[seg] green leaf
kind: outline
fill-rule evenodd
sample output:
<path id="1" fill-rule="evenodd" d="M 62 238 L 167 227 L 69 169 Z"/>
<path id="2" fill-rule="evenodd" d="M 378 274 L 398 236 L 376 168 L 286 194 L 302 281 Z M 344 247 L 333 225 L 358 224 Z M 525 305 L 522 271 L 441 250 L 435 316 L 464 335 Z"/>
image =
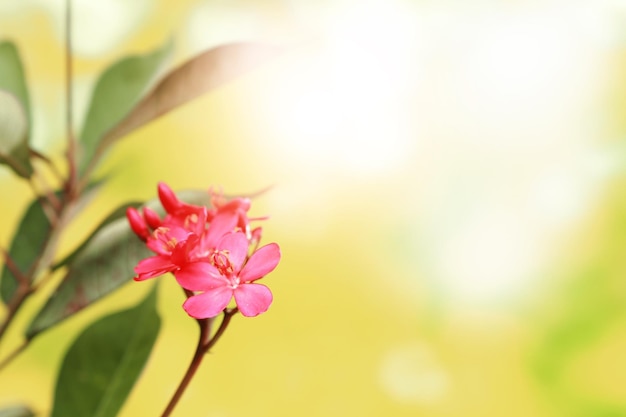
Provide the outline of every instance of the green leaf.
<path id="1" fill-rule="evenodd" d="M 104 317 L 91 325 L 79 335 L 67 352 L 62 364 L 56 385 L 52 417 L 84 416 L 95 417 L 115 417 L 134 385 L 149 356 L 160 329 L 160 319 L 156 310 L 156 285 L 148 295 L 137 307 Z"/>
<path id="2" fill-rule="evenodd" d="M 132 202 L 123 205 L 117 208 L 103 220 L 87 239 L 68 256 L 62 260 L 56 263 L 53 267 L 54 270 L 58 269 L 73 262 L 94 238 L 94 237 L 98 235 L 102 229 L 114 222 L 126 216 L 126 210 L 130 207 L 138 208 L 142 204 L 138 202 Z"/>
<path id="3" fill-rule="evenodd" d="M 163 77 L 155 86 L 119 124 L 105 135 L 103 142 L 111 143 L 127 134 L 133 130 L 182 105 L 224 84 L 261 65 L 281 52 L 278 48 L 262 44 L 246 43 L 236 43 L 217 47 L 200 54 L 189 60 Z"/>
<path id="4" fill-rule="evenodd" d="M 130 281 L 135 274 L 133 269 L 140 260 L 151 255 L 144 243 L 131 230 L 124 215 L 126 205 L 115 211 L 104 221 L 78 250 L 63 262 L 69 265 L 66 274 L 53 294 L 33 320 L 26 332 L 27 338 L 31 338 L 79 311 Z"/>
<path id="5" fill-rule="evenodd" d="M 9 41 L 0 42 L 0 88 L 9 92 L 15 96 L 26 111 L 28 121 L 30 121 L 30 104 L 28 92 L 24 77 L 24 73 L 19 54 L 15 45 Z"/>
<path id="6" fill-rule="evenodd" d="M 32 272 L 43 251 L 51 231 L 51 224 L 43 209 L 42 203 L 44 199 L 38 198 L 30 204 L 18 226 L 9 250 L 9 255 L 13 262 L 25 277 L 32 279 L 34 275 Z M 18 285 L 18 280 L 5 263 L 2 271 L 2 275 L 0 283 L 0 297 L 5 304 L 9 303 Z"/>
<path id="7" fill-rule="evenodd" d="M 6 41 L 0 43 L 0 162 L 8 165 L 21 177 L 28 178 L 32 175 L 33 170 L 29 157 L 29 135 L 31 120 L 29 98 L 22 65 L 17 49 L 12 42 Z"/>
<path id="8" fill-rule="evenodd" d="M 9 250 L 9 256 L 19 270 L 30 282 L 37 277 L 36 270 L 52 235 L 52 226 L 42 204 L 48 204 L 43 197 L 39 197 L 30 204 L 19 224 Z M 0 283 L 0 297 L 5 304 L 9 303 L 18 285 L 18 280 L 6 263 L 3 267 Z M 101 185 L 102 181 L 90 183 L 81 197 L 67 209 L 66 218 L 71 219 L 91 200 Z M 58 199 L 63 199 L 63 193 L 59 191 L 55 193 Z M 53 255 L 48 251 L 47 256 Z M 50 262 L 46 258 L 44 262 Z"/>
<path id="9" fill-rule="evenodd" d="M 80 172 L 84 174 L 88 168 L 93 168 L 106 149 L 107 144 L 102 142 L 103 137 L 129 113 L 147 90 L 172 48 L 172 43 L 168 42 L 165 46 L 149 54 L 124 58 L 111 66 L 101 75 L 95 87 L 80 139 L 82 150 L 80 162 Z"/>
<path id="10" fill-rule="evenodd" d="M 35 413 L 27 407 L 23 406 L 12 406 L 4 409 L 0 409 L 0 417 L 35 417 Z"/>

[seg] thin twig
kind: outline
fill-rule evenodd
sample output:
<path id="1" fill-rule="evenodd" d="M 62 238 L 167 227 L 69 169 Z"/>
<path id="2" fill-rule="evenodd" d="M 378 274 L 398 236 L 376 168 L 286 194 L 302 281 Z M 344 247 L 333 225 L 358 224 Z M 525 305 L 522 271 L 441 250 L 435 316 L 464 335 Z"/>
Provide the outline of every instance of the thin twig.
<path id="1" fill-rule="evenodd" d="M 200 334 L 197 347 L 191 362 L 187 370 L 176 391 L 168 404 L 161 417 L 169 417 L 195 374 L 208 350 L 218 341 L 225 331 L 233 315 L 238 312 L 237 308 L 225 310 L 223 318 L 218 329 L 212 337 L 210 337 L 210 328 L 215 318 L 203 319 L 198 319 L 197 321 L 200 327 Z"/>
<path id="2" fill-rule="evenodd" d="M 32 293 L 37 291 L 42 287 L 46 285 L 54 276 L 54 271 L 56 270 L 51 267 L 50 268 L 42 278 L 38 279 L 37 282 L 32 285 L 31 289 Z"/>
<path id="3" fill-rule="evenodd" d="M 21 344 L 6 357 L 0 362 L 0 371 L 2 370 L 20 354 L 28 347 L 32 339 L 25 339 Z"/>
<path id="4" fill-rule="evenodd" d="M 20 308 L 28 297 L 32 292 L 28 284 L 24 285 L 20 283 L 11 298 L 7 306 L 7 315 L 4 320 L 0 325 L 0 342 L 8 329 L 13 320 Z"/>
<path id="5" fill-rule="evenodd" d="M 204 357 L 204 345 L 209 337 L 209 332 L 207 319 L 202 320 L 198 320 L 200 327 L 200 334 L 198 344 L 193 357 L 183 378 L 163 413 L 162 413 L 161 417 L 168 417 L 174 409 L 181 397 L 200 365 Z"/>
<path id="6" fill-rule="evenodd" d="M 18 283 L 22 284 L 26 283 L 27 285 L 29 282 L 28 278 L 24 275 L 17 265 L 13 260 L 7 250 L 3 248 L 0 248 L 0 252 L 1 252 L 5 262 L 5 264 L 8 269 L 13 275 Z"/>
<path id="7" fill-rule="evenodd" d="M 31 294 L 30 281 L 27 275 L 23 274 L 5 249 L 2 247 L 2 253 L 5 260 L 5 264 L 10 272 L 14 275 L 17 286 L 11 297 L 7 305 L 7 314 L 0 325 L 0 342 L 8 329 L 19 309 L 27 297 Z"/>
<path id="8" fill-rule="evenodd" d="M 46 163 L 52 173 L 59 182 L 63 182 L 64 178 L 62 174 L 59 170 L 55 163 L 49 158 L 43 154 L 33 149 L 29 150 L 31 157 L 39 159 Z"/>
<path id="9" fill-rule="evenodd" d="M 41 187 L 43 190 L 43 194 L 49 202 L 53 209 L 57 213 L 61 211 L 62 205 L 62 201 L 55 193 L 48 183 L 44 176 L 35 169 L 33 177 L 36 177 L 41 185 Z M 34 185 L 33 183 L 33 188 L 35 188 Z"/>
<path id="10" fill-rule="evenodd" d="M 232 317 L 238 312 L 238 308 L 234 308 L 229 310 L 228 309 L 224 311 L 224 316 L 219 328 L 210 340 L 209 340 L 204 349 L 204 353 L 208 353 L 210 349 L 214 346 L 223 334 L 228 326 Z"/>
<path id="11" fill-rule="evenodd" d="M 34 195 L 38 200 L 42 207 L 42 209 L 50 224 L 54 225 L 58 222 L 63 203 L 58 198 L 56 194 L 44 186 L 45 190 L 39 190 L 34 181 L 34 177 L 38 177 L 36 170 L 34 175 L 30 177 L 28 183 Z"/>
<path id="12" fill-rule="evenodd" d="M 78 192 L 77 187 L 78 183 L 76 161 L 76 139 L 73 130 L 73 76 L 72 43 L 72 13 L 71 0 L 66 0 L 65 17 L 65 44 L 66 94 L 66 128 L 68 144 L 67 155 L 69 171 L 66 186 L 66 192 L 71 200 Z"/>
<path id="13" fill-rule="evenodd" d="M 70 173 L 65 185 L 65 198 L 59 199 L 50 191 L 47 199 L 39 198 L 39 202 L 51 222 L 49 232 L 45 239 L 41 250 L 27 273 L 18 280 L 18 285 L 7 306 L 7 315 L 0 325 L 0 341 L 10 326 L 22 305 L 37 287 L 33 285 L 34 279 L 50 267 L 60 235 L 71 211 L 71 207 L 78 194 L 74 155 L 74 139 L 72 131 L 72 102 L 71 33 L 70 29 L 71 13 L 71 0 L 66 0 L 66 66 L 67 96 L 67 125 L 69 145 L 68 151 L 69 169 Z M 36 192 L 36 187 L 33 181 L 31 185 Z M 48 188 L 45 182 L 43 187 Z M 40 174 L 40 181 L 43 181 Z"/>

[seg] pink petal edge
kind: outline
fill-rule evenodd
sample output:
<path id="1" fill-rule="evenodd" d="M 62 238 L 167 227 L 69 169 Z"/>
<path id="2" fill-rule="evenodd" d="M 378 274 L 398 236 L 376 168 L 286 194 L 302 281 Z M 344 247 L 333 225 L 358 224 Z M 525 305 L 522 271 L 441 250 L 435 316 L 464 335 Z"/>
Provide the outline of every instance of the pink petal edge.
<path id="1" fill-rule="evenodd" d="M 142 260 L 135 266 L 134 270 L 137 275 L 135 278 L 136 281 L 140 281 L 158 276 L 172 271 L 176 269 L 176 267 L 167 257 L 161 256 L 153 256 Z"/>
<path id="2" fill-rule="evenodd" d="M 226 308 L 232 297 L 232 289 L 228 287 L 220 287 L 188 298 L 183 304 L 183 309 L 192 317 L 199 319 L 214 317 L 221 313 Z"/>
<path id="3" fill-rule="evenodd" d="M 217 245 L 217 250 L 224 250 L 228 251 L 230 260 L 236 271 L 239 271 L 247 255 L 248 249 L 248 241 L 244 233 L 240 232 L 234 233 L 227 233 L 220 239 Z"/>
<path id="4" fill-rule="evenodd" d="M 234 297 L 238 307 L 243 316 L 249 317 L 253 317 L 267 311 L 273 300 L 273 296 L 268 287 L 260 284 L 240 284 L 234 291 Z"/>
<path id="5" fill-rule="evenodd" d="M 183 288 L 194 291 L 206 291 L 228 285 L 228 280 L 220 274 L 220 272 L 213 266 L 206 262 L 193 262 L 185 265 L 175 272 L 174 275 L 177 281 Z"/>
<path id="6" fill-rule="evenodd" d="M 271 243 L 264 246 L 254 252 L 240 273 L 239 276 L 242 282 L 251 282 L 263 277 L 275 269 L 279 262 L 281 255 L 279 246 L 275 243 Z"/>

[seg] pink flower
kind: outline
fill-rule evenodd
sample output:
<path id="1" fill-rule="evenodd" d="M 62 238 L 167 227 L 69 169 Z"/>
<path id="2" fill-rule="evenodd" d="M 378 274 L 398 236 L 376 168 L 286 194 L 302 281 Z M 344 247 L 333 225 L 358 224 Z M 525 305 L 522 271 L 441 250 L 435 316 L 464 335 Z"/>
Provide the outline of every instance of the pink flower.
<path id="1" fill-rule="evenodd" d="M 137 275 L 134 279 L 140 281 L 158 276 L 166 273 L 175 271 L 187 263 L 193 260 L 193 251 L 197 245 L 199 239 L 195 234 L 191 233 L 180 227 L 174 226 L 169 227 L 159 226 L 147 239 L 146 246 L 157 254 L 154 256 L 141 260 L 134 269 Z"/>
<path id="2" fill-rule="evenodd" d="M 225 309 L 233 297 L 243 316 L 255 316 L 266 311 L 272 302 L 272 293 L 268 288 L 254 282 L 274 270 L 280 259 L 280 250 L 277 244 L 273 243 L 256 250 L 263 232 L 260 227 L 251 230 L 250 221 L 264 218 L 249 219 L 247 213 L 250 207 L 250 200 L 243 198 L 227 199 L 212 193 L 212 208 L 183 203 L 165 183 L 159 183 L 158 188 L 159 199 L 166 213 L 163 219 L 154 211 L 146 207 L 140 212 L 132 207 L 127 210 L 127 217 L 131 228 L 155 255 L 142 260 L 135 267 L 136 281 L 141 281 L 172 272 L 179 284 L 187 290 L 198 292 L 187 299 L 183 306 L 189 315 L 196 318 L 214 317 Z"/>
<path id="3" fill-rule="evenodd" d="M 188 263 L 173 273 L 181 286 L 189 290 L 202 292 L 188 298 L 182 306 L 190 316 L 201 319 L 216 316 L 225 309 L 233 297 L 242 314 L 249 317 L 259 315 L 268 309 L 273 299 L 271 291 L 265 286 L 254 282 L 271 272 L 277 265 L 280 259 L 280 250 L 277 244 L 272 243 L 262 247 L 256 251 L 248 258 L 247 254 L 249 243 L 248 239 L 243 232 L 225 234 L 218 243 L 216 249 L 210 254 L 208 263 L 204 261 Z"/>

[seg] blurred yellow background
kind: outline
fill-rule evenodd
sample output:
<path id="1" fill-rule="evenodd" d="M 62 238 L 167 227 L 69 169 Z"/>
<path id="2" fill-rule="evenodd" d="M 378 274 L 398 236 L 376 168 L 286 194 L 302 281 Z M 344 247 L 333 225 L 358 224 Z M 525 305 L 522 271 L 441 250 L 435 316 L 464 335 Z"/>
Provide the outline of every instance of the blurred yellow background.
<path id="1" fill-rule="evenodd" d="M 173 415 L 194 417 L 267 416 L 479 416 L 626 416 L 626 82 L 626 0 L 408 1 L 396 0 L 269 0 L 259 1 L 75 0 L 75 111 L 78 129 L 97 74 L 121 56 L 152 50 L 173 36 L 177 44 L 173 65 L 208 47 L 236 40 L 255 40 L 288 46 L 286 54 L 251 73 L 127 136 L 98 171 L 111 177 L 91 208 L 75 222 L 61 249 L 66 253 L 107 213 L 127 200 L 153 198 L 158 180 L 178 189 L 220 186 L 231 195 L 273 187 L 255 200 L 251 214 L 272 216 L 264 225 L 264 241 L 280 243 L 284 257 L 278 269 L 264 280 L 276 297 L 270 311 L 252 320 L 238 316 L 200 370 Z M 0 0 L 0 37 L 15 40 L 25 64 L 34 111 L 34 147 L 61 162 L 64 148 L 62 0 Z M 55 375 L 66 348 L 82 328 L 95 318 L 137 302 L 150 287 L 147 283 L 133 283 L 44 335 L 0 374 L 0 406 L 25 401 L 45 416 L 51 408 Z M 197 325 L 179 308 L 184 298 L 171 277 L 162 277 L 159 308 L 165 324 L 141 380 L 122 409 L 121 417 L 159 415 L 178 383 L 195 348 Z M 22 211 L 31 197 L 27 186 L 1 167 L 0 245 L 7 247 Z M 20 332 L 47 294 L 40 294 L 28 303 L 0 350 L 2 357 L 19 342 Z"/>

